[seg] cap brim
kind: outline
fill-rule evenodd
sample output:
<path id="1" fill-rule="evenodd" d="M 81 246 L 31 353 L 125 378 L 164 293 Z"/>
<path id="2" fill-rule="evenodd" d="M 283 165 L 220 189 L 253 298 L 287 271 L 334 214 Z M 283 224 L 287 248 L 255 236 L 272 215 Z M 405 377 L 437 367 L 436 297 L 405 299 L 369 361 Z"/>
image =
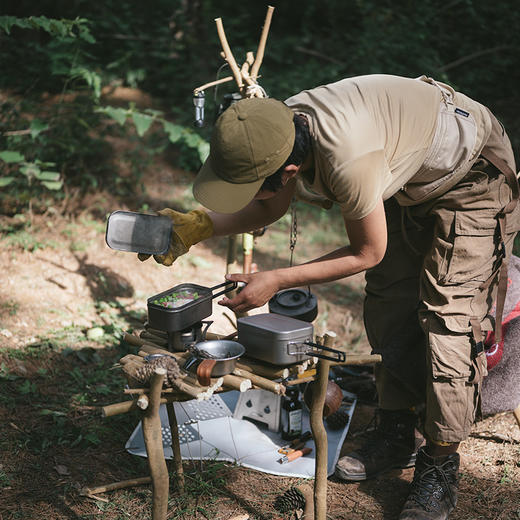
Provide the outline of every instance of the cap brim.
<path id="1" fill-rule="evenodd" d="M 264 179 L 260 179 L 253 182 L 240 184 L 227 182 L 223 180 L 216 175 L 211 167 L 209 156 L 198 173 L 193 185 L 193 194 L 196 200 L 205 207 L 213 211 L 220 213 L 234 213 L 244 208 L 254 197 L 263 183 Z"/>

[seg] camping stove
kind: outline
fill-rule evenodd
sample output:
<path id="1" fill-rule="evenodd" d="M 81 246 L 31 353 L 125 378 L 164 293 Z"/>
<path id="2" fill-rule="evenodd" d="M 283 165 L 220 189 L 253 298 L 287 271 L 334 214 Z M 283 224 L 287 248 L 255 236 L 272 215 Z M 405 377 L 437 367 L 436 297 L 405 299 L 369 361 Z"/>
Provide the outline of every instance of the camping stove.
<path id="1" fill-rule="evenodd" d="M 246 392 L 240 393 L 240 395 L 234 411 L 234 418 L 239 419 L 247 419 L 253 422 L 262 424 L 268 427 L 269 431 L 280 432 L 281 402 L 281 396 L 265 390 L 249 390 Z"/>
<path id="2" fill-rule="evenodd" d="M 206 331 L 213 322 L 211 321 L 200 321 L 182 330 L 176 331 L 167 331 L 168 346 L 168 350 L 180 352 L 186 351 L 188 347 L 194 344 L 205 340 Z"/>

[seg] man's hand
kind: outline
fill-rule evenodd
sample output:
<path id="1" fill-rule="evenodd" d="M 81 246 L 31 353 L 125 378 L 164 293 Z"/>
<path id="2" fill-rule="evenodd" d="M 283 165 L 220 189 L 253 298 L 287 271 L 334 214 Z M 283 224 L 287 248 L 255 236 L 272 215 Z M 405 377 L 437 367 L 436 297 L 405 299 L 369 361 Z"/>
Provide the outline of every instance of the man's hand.
<path id="1" fill-rule="evenodd" d="M 277 275 L 274 271 L 266 271 L 250 274 L 237 274 L 227 275 L 226 279 L 231 281 L 244 282 L 247 284 L 233 299 L 225 298 L 218 302 L 221 305 L 228 307 L 235 312 L 242 313 L 261 306 L 268 302 L 271 297 L 279 290 L 279 283 Z"/>
<path id="2" fill-rule="evenodd" d="M 158 212 L 160 215 L 170 217 L 173 223 L 172 235 L 167 253 L 163 255 L 154 255 L 155 261 L 166 266 L 171 266 L 174 261 L 180 256 L 188 252 L 189 248 L 193 245 L 213 235 L 213 224 L 207 213 L 203 211 L 196 210 L 184 213 L 167 208 Z M 144 261 L 151 255 L 139 253 L 138 256 L 139 260 Z"/>

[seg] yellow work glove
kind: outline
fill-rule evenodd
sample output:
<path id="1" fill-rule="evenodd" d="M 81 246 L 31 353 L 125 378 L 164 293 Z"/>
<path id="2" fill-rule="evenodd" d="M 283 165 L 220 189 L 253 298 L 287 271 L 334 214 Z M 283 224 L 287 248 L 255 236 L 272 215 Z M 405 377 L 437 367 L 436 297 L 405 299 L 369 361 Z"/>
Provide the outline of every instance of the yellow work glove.
<path id="1" fill-rule="evenodd" d="M 173 221 L 173 226 L 169 249 L 165 255 L 154 255 L 155 261 L 166 266 L 171 266 L 178 257 L 188 252 L 189 248 L 193 245 L 212 236 L 213 234 L 213 224 L 206 212 L 199 210 L 195 210 L 184 213 L 167 208 L 158 212 L 160 215 L 169 217 Z M 139 253 L 138 258 L 142 261 L 148 259 L 151 255 Z"/>

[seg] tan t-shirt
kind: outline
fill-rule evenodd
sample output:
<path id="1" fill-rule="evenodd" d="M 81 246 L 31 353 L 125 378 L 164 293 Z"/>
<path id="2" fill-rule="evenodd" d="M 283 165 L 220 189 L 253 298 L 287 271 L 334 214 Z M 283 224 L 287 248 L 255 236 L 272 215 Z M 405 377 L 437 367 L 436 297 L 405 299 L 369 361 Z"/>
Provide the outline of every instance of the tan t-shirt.
<path id="1" fill-rule="evenodd" d="M 429 159 L 427 173 L 429 182 L 457 169 L 459 174 L 475 151 L 480 114 L 475 118 L 469 113 L 470 103 L 465 103 L 463 113 L 456 116 L 469 128 L 475 127 L 474 135 L 464 135 L 465 148 L 453 137 L 459 127 L 449 117 L 447 129 L 441 128 L 445 146 L 452 146 L 453 150 L 442 150 L 443 155 L 449 155 L 450 165 L 438 168 L 430 153 L 439 149 L 434 139 L 439 140 L 437 124 L 440 107 L 446 104 L 446 96 L 439 86 L 415 79 L 386 75 L 371 75 L 346 79 L 297 94 L 284 102 L 296 112 L 306 114 L 313 143 L 314 169 L 303 172 L 304 181 L 313 190 L 340 204 L 344 217 L 349 220 L 361 219 L 374 210 L 378 201 L 393 196 L 407 185 L 417 172 L 422 172 L 425 160 Z M 421 191 L 419 197 L 398 199 L 401 204 L 414 204 L 430 198 Z"/>

